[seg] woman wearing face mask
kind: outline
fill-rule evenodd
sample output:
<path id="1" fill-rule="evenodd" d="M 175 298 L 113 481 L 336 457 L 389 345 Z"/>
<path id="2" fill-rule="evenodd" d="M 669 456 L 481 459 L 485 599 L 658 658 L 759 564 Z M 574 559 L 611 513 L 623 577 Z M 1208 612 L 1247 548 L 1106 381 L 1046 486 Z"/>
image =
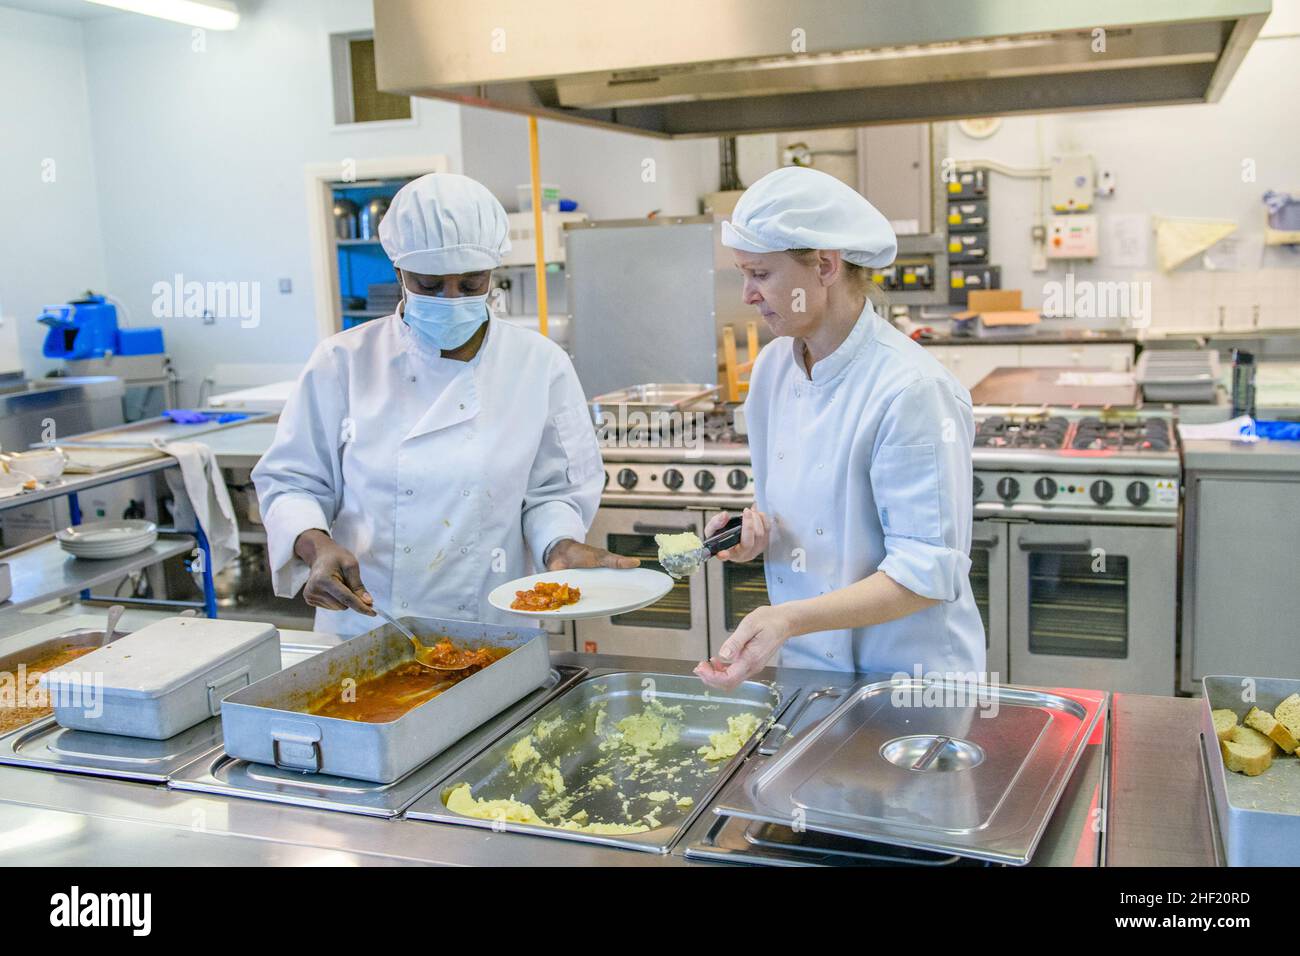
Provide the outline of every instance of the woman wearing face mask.
<path id="1" fill-rule="evenodd" d="M 639 562 L 582 544 L 603 490 L 604 471 L 582 389 L 566 353 L 543 336 L 491 317 L 487 304 L 492 271 L 509 247 L 506 211 L 484 186 L 462 175 L 431 173 L 401 188 L 379 228 L 381 243 L 394 265 L 403 293 L 398 312 L 332 336 L 317 346 L 281 416 L 274 442 L 252 473 L 264 521 L 276 594 L 290 597 L 299 591 L 317 609 L 316 629 L 349 637 L 370 629 L 373 602 L 397 615 L 483 621 L 518 620 L 491 608 L 485 597 L 494 586 L 538 568 L 633 567 Z"/>
<path id="2" fill-rule="evenodd" d="M 746 510 L 741 544 L 719 557 L 744 561 L 763 553 L 771 605 L 748 614 L 720 649 L 717 661 L 701 662 L 695 671 L 709 684 L 729 688 L 755 673 L 779 652 L 781 665 L 849 671 L 922 672 L 964 676 L 985 670 L 985 637 L 969 581 L 972 522 L 972 411 L 969 394 L 937 360 L 875 313 L 868 299 L 869 269 L 893 262 L 897 242 L 889 223 L 867 200 L 833 176 L 794 166 L 765 175 L 742 196 L 722 235 L 744 277 L 744 302 L 755 306 L 779 338 L 761 353 L 751 376 L 746 412 L 758 507 Z M 710 534 L 727 518 L 721 515 L 709 525 Z"/>

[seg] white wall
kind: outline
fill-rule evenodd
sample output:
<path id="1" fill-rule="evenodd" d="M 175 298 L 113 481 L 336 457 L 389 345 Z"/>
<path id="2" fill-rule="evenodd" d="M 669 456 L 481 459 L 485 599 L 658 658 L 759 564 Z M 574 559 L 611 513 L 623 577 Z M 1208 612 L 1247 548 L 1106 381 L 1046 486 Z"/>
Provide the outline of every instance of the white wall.
<path id="1" fill-rule="evenodd" d="M 103 289 L 106 277 L 96 173 L 91 148 L 89 104 L 80 23 L 68 19 L 0 8 L 0 120 L 0 323 L 0 349 L 13 349 L 15 327 L 20 350 L 17 363 L 12 355 L 0 355 L 0 369 L 20 364 L 31 376 L 40 376 L 60 364 L 40 356 L 46 329 L 34 321 L 44 305 L 76 298 L 88 288 Z"/>
<path id="2" fill-rule="evenodd" d="M 370 0 L 263 0 L 241 5 L 242 17 L 237 31 L 206 33 L 206 50 L 195 51 L 191 28 L 140 16 L 88 21 L 85 26 L 86 55 L 110 290 L 130 306 L 135 324 L 163 324 L 169 351 L 184 378 L 183 400 L 194 401 L 201 378 L 217 363 L 302 362 L 317 341 L 308 235 L 304 166 L 353 158 L 447 154 L 454 170 L 460 163 L 460 130 L 456 106 L 432 101 L 414 101 L 414 124 L 362 132 L 334 130 L 328 34 L 372 27 Z M 212 326 L 187 318 L 156 320 L 151 316 L 152 286 L 179 273 L 188 280 L 260 282 L 261 324 L 245 329 L 238 317 L 220 318 Z M 292 294 L 278 293 L 280 278 L 292 279 Z"/>
<path id="3" fill-rule="evenodd" d="M 669 140 L 541 119 L 538 126 L 541 181 L 560 185 L 563 197 L 578 200 L 580 209 L 594 219 L 640 218 L 657 209 L 663 215 L 698 215 L 700 194 L 718 188 L 718 151 L 716 138 Z M 527 123 L 525 116 L 465 106 L 461 111 L 463 171 L 486 184 L 510 211 L 517 211 L 516 186 L 530 181 Z"/>
<path id="4" fill-rule="evenodd" d="M 1045 165 L 1054 154 L 1092 152 L 1099 168 L 1113 171 L 1117 184 L 1115 196 L 1095 201 L 1103 243 L 1099 260 L 1070 264 L 1077 279 L 1112 280 L 1133 278 L 1135 268 L 1115 266 L 1106 257 L 1107 219 L 1121 213 L 1235 220 L 1241 234 L 1260 237 L 1264 226 L 1263 192 L 1272 188 L 1300 194 L 1300 131 L 1289 105 L 1300 99 L 1300 37 L 1293 35 L 1258 40 L 1247 55 L 1219 103 L 1069 113 L 1005 118 L 999 131 L 987 140 L 973 140 L 949 123 L 949 152 L 953 157 L 989 159 L 1020 167 Z M 1002 265 L 1003 287 L 1023 289 L 1027 305 L 1040 305 L 1044 282 L 1063 279 L 1067 265 L 1053 261 L 1045 274 L 1030 271 L 1031 237 L 1036 181 L 993 175 L 990 187 L 992 261 Z M 1300 257 L 1283 246 L 1264 249 L 1262 267 L 1300 267 Z M 1257 181 L 1242 181 L 1244 160 L 1254 160 Z M 1151 236 L 1147 269 L 1155 269 L 1155 236 Z M 1200 270 L 1199 256 L 1178 271 Z M 1115 325 L 1101 320 L 1087 324 Z"/>

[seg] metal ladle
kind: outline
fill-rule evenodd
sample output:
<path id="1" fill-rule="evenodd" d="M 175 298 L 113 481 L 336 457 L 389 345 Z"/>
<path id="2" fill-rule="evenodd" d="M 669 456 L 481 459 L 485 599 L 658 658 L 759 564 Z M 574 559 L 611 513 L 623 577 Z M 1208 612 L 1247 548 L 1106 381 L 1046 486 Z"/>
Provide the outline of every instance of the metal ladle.
<path id="1" fill-rule="evenodd" d="M 113 605 L 108 609 L 107 618 L 104 635 L 101 646 L 106 646 L 113 640 L 117 625 L 125 612 L 125 607 L 121 605 Z"/>
<path id="2" fill-rule="evenodd" d="M 416 636 L 404 625 L 388 612 L 376 605 L 372 605 L 373 610 L 406 637 L 412 644 L 414 648 L 414 658 L 417 663 L 426 668 L 441 672 L 453 673 L 463 671 L 472 665 L 470 661 L 457 665 L 449 666 L 445 664 L 430 662 L 433 649 L 422 644 Z"/>
<path id="3" fill-rule="evenodd" d="M 703 541 L 700 548 L 675 554 L 665 554 L 661 549 L 658 556 L 659 562 L 668 574 L 676 579 L 681 579 L 689 576 L 699 569 L 707 559 L 716 555 L 718 551 L 733 547 L 740 542 L 743 520 L 740 515 L 730 519 L 721 530 Z"/>

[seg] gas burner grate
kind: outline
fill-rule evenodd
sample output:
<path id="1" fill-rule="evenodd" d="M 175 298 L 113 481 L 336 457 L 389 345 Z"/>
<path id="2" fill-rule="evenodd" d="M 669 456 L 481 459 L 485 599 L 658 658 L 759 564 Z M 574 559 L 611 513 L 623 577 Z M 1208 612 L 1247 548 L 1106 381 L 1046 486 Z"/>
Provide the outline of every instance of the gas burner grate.
<path id="1" fill-rule="evenodd" d="M 1165 452 L 1172 448 L 1172 437 L 1168 420 L 1158 418 L 1141 418 L 1125 420 L 1109 420 L 1093 417 L 1079 420 L 1070 447 L 1075 450 L 1111 450 Z"/>
<path id="2" fill-rule="evenodd" d="M 974 443 L 975 447 L 999 448 L 1056 449 L 1064 447 L 1069 424 L 1066 418 L 1060 416 L 1032 418 L 994 415 L 978 422 Z"/>

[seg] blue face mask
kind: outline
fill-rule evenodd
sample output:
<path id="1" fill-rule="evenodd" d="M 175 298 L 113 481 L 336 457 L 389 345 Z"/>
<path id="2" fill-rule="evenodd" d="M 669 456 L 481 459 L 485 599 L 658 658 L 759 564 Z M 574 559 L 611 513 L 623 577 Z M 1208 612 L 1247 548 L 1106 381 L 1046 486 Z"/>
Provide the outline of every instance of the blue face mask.
<path id="1" fill-rule="evenodd" d="M 413 293 L 403 287 L 405 299 L 403 319 L 411 328 L 442 351 L 450 351 L 464 345 L 488 318 L 487 305 L 488 294 L 455 298 L 444 298 Z"/>

